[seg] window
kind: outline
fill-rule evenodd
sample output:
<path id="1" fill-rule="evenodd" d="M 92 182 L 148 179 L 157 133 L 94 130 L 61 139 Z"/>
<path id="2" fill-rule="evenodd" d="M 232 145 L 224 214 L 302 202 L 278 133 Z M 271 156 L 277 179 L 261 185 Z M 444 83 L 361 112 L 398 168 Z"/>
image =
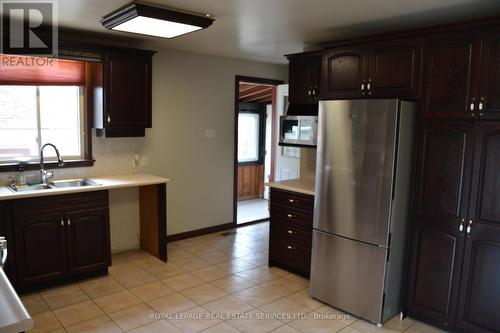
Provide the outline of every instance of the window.
<path id="1" fill-rule="evenodd" d="M 40 146 L 49 142 L 55 144 L 65 160 L 81 160 L 85 158 L 84 130 L 85 126 L 83 99 L 83 87 L 79 86 L 21 85 L 0 85 L 0 163 L 10 163 L 20 161 L 38 161 Z M 47 149 L 45 155 L 48 161 L 55 158 L 54 150 Z"/>
<path id="2" fill-rule="evenodd" d="M 260 143 L 260 117 L 258 113 L 242 113 L 240 112 L 238 116 L 238 162 L 241 163 L 258 162 L 260 158 L 260 149 L 259 151 Z"/>

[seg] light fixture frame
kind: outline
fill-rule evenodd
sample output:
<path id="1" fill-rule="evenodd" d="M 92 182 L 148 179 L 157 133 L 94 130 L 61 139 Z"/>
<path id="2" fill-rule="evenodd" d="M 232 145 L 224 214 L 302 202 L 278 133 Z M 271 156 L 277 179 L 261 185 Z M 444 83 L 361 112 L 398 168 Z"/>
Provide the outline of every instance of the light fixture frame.
<path id="1" fill-rule="evenodd" d="M 113 28 L 133 19 L 140 16 L 167 21 L 200 27 L 202 29 L 208 28 L 215 20 L 206 15 L 197 14 L 161 7 L 140 2 L 132 2 L 118 9 L 103 17 L 100 21 L 105 28 L 113 30 Z M 201 30 L 200 29 L 172 37 L 173 38 Z M 164 37 L 157 36 L 146 34 L 146 35 L 155 37 L 164 38 Z"/>

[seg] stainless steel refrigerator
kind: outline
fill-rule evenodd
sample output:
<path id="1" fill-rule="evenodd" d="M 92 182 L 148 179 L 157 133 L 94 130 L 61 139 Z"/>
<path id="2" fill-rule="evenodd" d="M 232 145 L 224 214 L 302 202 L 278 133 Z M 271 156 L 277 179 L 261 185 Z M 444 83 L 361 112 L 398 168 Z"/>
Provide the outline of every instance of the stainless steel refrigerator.
<path id="1" fill-rule="evenodd" d="M 416 104 L 400 100 L 337 100 L 320 102 L 319 119 L 313 240 L 310 293 L 313 297 L 344 311 L 378 324 L 382 323 L 401 311 L 404 268 L 409 220 L 415 139 Z"/>

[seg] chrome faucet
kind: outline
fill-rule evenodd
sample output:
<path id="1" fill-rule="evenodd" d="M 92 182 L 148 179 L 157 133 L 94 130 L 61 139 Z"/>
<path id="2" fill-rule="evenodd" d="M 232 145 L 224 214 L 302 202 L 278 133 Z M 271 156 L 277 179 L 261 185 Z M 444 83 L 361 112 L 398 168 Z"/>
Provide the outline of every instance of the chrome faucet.
<path id="1" fill-rule="evenodd" d="M 43 184 L 47 184 L 48 180 L 49 179 L 54 177 L 54 173 L 50 171 L 46 171 L 44 168 L 44 157 L 43 152 L 45 147 L 50 146 L 55 150 L 59 166 L 63 166 L 64 162 L 57 148 L 54 144 L 48 143 L 46 143 L 41 147 L 40 152 L 40 162 L 41 182 Z"/>

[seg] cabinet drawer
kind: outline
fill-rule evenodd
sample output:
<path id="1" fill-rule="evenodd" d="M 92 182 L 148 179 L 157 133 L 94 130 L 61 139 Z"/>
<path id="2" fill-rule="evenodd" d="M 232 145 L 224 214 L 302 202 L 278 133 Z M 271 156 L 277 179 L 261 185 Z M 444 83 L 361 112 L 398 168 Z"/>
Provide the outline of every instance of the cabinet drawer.
<path id="1" fill-rule="evenodd" d="M 299 242 L 291 240 L 279 239 L 281 238 L 276 239 L 271 235 L 270 254 L 270 263 L 281 265 L 285 268 L 289 268 L 302 275 L 309 276 L 310 272 L 311 252 L 311 246 L 308 247 Z"/>
<path id="2" fill-rule="evenodd" d="M 307 212 L 287 207 L 275 205 L 272 205 L 270 212 L 271 219 L 285 225 L 292 223 L 302 225 L 306 227 L 312 227 L 313 223 L 313 216 L 312 212 Z"/>
<path id="3" fill-rule="evenodd" d="M 301 210 L 312 214 L 314 207 L 314 196 L 302 194 L 294 192 L 286 191 L 273 188 L 271 190 L 271 206 L 278 205 L 293 209 Z"/>
<path id="4" fill-rule="evenodd" d="M 310 247 L 312 243 L 312 229 L 303 227 L 292 223 L 283 223 L 279 221 L 271 221 L 270 232 L 278 238 L 288 241 L 294 241 Z"/>
<path id="5" fill-rule="evenodd" d="M 75 210 L 95 208 L 104 207 L 108 207 L 108 191 L 93 191 L 91 192 L 78 193 L 61 195 L 51 195 L 40 197 L 25 199 L 13 200 L 12 209 L 12 213 L 13 217 L 35 216 L 42 214 L 63 214 L 70 210 Z"/>

